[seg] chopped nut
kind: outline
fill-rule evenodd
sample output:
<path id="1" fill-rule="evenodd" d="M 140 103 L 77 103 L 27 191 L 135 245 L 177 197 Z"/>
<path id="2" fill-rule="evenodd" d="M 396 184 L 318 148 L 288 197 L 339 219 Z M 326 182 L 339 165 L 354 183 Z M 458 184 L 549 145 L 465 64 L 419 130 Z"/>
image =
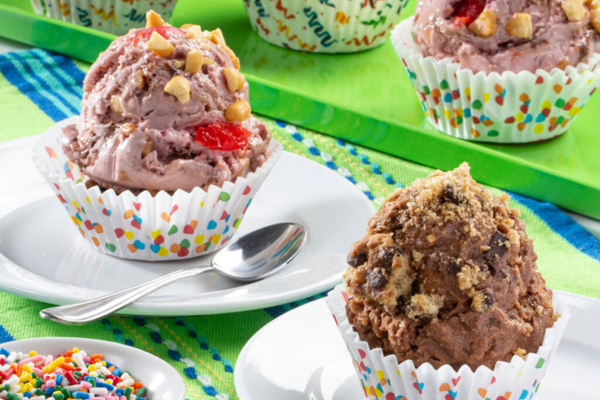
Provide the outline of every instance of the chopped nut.
<path id="1" fill-rule="evenodd" d="M 576 22 L 581 21 L 585 16 L 584 4 L 584 0 L 561 0 L 561 6 L 567 17 L 569 21 Z"/>
<path id="2" fill-rule="evenodd" d="M 420 294 L 416 294 L 410 298 L 410 303 L 407 307 L 407 311 L 406 315 L 412 319 L 416 319 L 420 317 L 435 317 L 443 306 L 444 297 L 439 295 Z"/>
<path id="3" fill-rule="evenodd" d="M 219 45 L 223 50 L 227 52 L 235 68 L 239 70 L 240 68 L 240 63 L 239 59 L 231 49 L 227 46 L 223 44 L 221 45 Z"/>
<path id="4" fill-rule="evenodd" d="M 191 49 L 188 53 L 186 57 L 185 67 L 185 71 L 194 74 L 201 70 L 203 63 L 203 55 L 201 51 L 197 49 Z"/>
<path id="5" fill-rule="evenodd" d="M 151 10 L 146 13 L 146 28 L 153 28 L 159 26 L 163 26 L 165 23 L 159 14 L 152 10 Z"/>
<path id="6" fill-rule="evenodd" d="M 126 123 L 122 125 L 121 124 L 120 130 L 121 128 L 122 133 L 126 135 L 127 136 L 133 132 L 136 128 L 136 125 L 132 123 Z"/>
<path id="7" fill-rule="evenodd" d="M 130 178 L 126 171 L 120 170 L 118 170 L 117 175 L 119 180 L 124 181 L 130 181 Z"/>
<path id="8" fill-rule="evenodd" d="M 184 30 L 188 31 L 187 32 L 186 37 L 189 39 L 201 39 L 204 37 L 200 26 L 198 25 L 193 25 Z"/>
<path id="9" fill-rule="evenodd" d="M 557 68 L 562 69 L 560 70 L 564 70 L 570 65 L 570 61 L 568 58 L 564 58 L 558 63 Z"/>
<path id="10" fill-rule="evenodd" d="M 238 172 L 237 172 L 233 178 L 234 179 L 235 179 L 243 174 L 246 170 L 249 167 L 250 163 L 248 158 L 243 158 L 241 161 L 242 166 Z"/>
<path id="11" fill-rule="evenodd" d="M 164 91 L 176 97 L 178 101 L 184 104 L 189 101 L 190 97 L 191 86 L 188 80 L 181 76 L 174 76 L 165 86 Z"/>
<path id="12" fill-rule="evenodd" d="M 528 39 L 527 38 L 532 38 L 533 30 L 530 14 L 526 13 L 514 13 L 510 18 L 505 28 L 508 34 L 515 37 Z"/>
<path id="13" fill-rule="evenodd" d="M 597 32 L 600 33 L 600 1 L 596 0 L 592 0 L 590 1 L 588 0 L 588 5 L 590 9 L 590 20 L 592 25 Z"/>
<path id="14" fill-rule="evenodd" d="M 177 60 L 173 62 L 173 67 L 179 69 L 183 67 L 186 63 L 185 61 L 181 60 Z"/>
<path id="15" fill-rule="evenodd" d="M 520 357 L 525 360 L 526 358 L 527 351 L 521 348 L 517 348 L 517 349 L 514 354 L 519 357 Z"/>
<path id="16" fill-rule="evenodd" d="M 241 100 L 231 104 L 226 110 L 225 113 L 225 117 L 227 121 L 235 121 L 240 122 L 245 120 L 250 117 L 251 113 L 251 109 L 249 103 L 245 100 Z"/>
<path id="17" fill-rule="evenodd" d="M 120 97 L 116 96 L 112 96 L 111 99 L 111 107 L 114 112 L 118 114 L 122 114 L 124 110 L 123 110 Z"/>
<path id="18" fill-rule="evenodd" d="M 134 85 L 134 86 L 139 88 L 140 87 L 144 86 L 145 82 L 144 76 L 142 71 L 141 70 L 137 70 L 132 76 L 132 82 Z"/>
<path id="19" fill-rule="evenodd" d="M 234 92 L 242 89 L 244 85 L 245 81 L 243 76 L 237 69 L 231 68 L 224 68 L 223 71 L 226 79 L 227 87 L 229 92 Z"/>
<path id="20" fill-rule="evenodd" d="M 211 34 L 210 39 L 213 43 L 225 45 L 225 40 L 221 30 L 218 28 L 210 32 Z"/>
<path id="21" fill-rule="evenodd" d="M 497 14 L 493 10 L 487 9 L 481 13 L 477 19 L 468 26 L 469 29 L 477 35 L 481 37 L 488 37 L 494 34 L 497 30 Z"/>
<path id="22" fill-rule="evenodd" d="M 200 45 L 201 49 L 205 50 L 209 50 L 211 48 L 211 44 L 207 42 L 204 41 L 200 43 Z"/>
<path id="23" fill-rule="evenodd" d="M 151 152 L 153 143 L 152 141 L 148 141 L 142 148 L 142 156 L 144 157 L 148 155 Z"/>
<path id="24" fill-rule="evenodd" d="M 157 55 L 163 57 L 168 57 L 173 53 L 174 49 L 173 45 L 166 39 L 163 36 L 156 32 L 152 32 L 150 38 L 146 44 L 148 49 L 152 51 Z"/>

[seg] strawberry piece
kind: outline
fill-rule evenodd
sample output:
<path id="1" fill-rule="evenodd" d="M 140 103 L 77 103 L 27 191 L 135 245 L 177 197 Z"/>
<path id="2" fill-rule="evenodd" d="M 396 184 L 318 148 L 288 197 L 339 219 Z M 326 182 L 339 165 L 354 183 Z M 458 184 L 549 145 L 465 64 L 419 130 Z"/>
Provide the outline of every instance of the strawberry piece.
<path id="1" fill-rule="evenodd" d="M 463 24 L 467 26 L 477 19 L 484 9 L 486 4 L 485 0 L 461 0 L 454 5 L 454 11 L 452 15 L 454 17 L 455 25 L 463 25 Z"/>
<path id="2" fill-rule="evenodd" d="M 228 151 L 240 149 L 246 147 L 248 143 L 248 138 L 252 135 L 249 131 L 238 125 L 228 122 L 221 122 L 212 124 L 196 127 L 196 140 L 203 145 L 213 150 Z"/>
<path id="3" fill-rule="evenodd" d="M 156 26 L 158 27 L 148 28 L 142 30 L 136 34 L 133 40 L 133 45 L 135 45 L 141 40 L 147 41 L 149 39 L 153 32 L 157 32 L 166 39 L 168 39 L 167 34 L 169 33 L 179 35 L 186 35 L 185 31 L 181 29 L 169 26 Z"/>

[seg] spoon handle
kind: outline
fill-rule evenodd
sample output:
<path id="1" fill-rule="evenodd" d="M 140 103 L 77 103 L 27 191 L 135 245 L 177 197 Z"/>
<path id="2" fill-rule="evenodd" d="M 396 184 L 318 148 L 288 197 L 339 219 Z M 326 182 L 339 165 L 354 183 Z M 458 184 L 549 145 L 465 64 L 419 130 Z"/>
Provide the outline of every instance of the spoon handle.
<path id="1" fill-rule="evenodd" d="M 100 319 L 117 311 L 160 288 L 182 279 L 202 274 L 213 270 L 214 268 L 210 266 L 196 268 L 182 269 L 136 286 L 113 293 L 94 299 L 79 303 L 45 309 L 39 312 L 42 318 L 49 319 L 67 325 L 80 325 Z"/>

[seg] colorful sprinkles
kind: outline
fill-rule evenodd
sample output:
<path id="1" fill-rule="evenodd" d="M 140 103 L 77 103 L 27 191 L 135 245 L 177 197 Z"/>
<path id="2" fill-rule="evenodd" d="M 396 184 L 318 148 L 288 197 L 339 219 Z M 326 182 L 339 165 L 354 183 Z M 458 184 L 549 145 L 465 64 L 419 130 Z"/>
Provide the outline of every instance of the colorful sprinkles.
<path id="1" fill-rule="evenodd" d="M 85 351 L 74 348 L 56 356 L 39 354 L 33 350 L 27 353 L 17 352 L 10 352 L 4 348 L 0 348 L 0 399 L 13 400 L 20 400 L 24 399 L 37 400 L 51 399 L 60 400 L 86 399 L 95 400 L 146 400 L 147 389 L 127 372 L 105 360 L 101 354 L 88 355 Z"/>

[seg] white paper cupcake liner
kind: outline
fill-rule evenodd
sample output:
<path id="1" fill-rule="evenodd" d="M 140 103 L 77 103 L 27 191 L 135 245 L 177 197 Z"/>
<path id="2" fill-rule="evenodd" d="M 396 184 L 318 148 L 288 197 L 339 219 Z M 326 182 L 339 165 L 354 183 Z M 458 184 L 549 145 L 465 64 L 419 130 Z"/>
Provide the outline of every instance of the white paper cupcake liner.
<path id="1" fill-rule="evenodd" d="M 253 198 L 283 152 L 282 144 L 271 138 L 271 155 L 263 165 L 255 171 L 237 179 L 235 183 L 227 182 L 221 187 L 212 185 L 205 191 L 197 187 L 190 193 L 180 190 L 171 195 L 161 190 L 154 198 L 147 190 L 136 196 L 128 190 L 118 196 L 113 189 L 102 191 L 97 185 L 88 189 L 85 184 L 88 179 L 64 154 L 60 140 L 63 127 L 76 122 L 78 117 L 72 117 L 53 126 L 43 133 L 33 148 L 33 159 L 36 166 L 51 187 L 69 215 L 77 230 L 93 248 L 104 253 L 123 258 L 150 261 L 157 261 L 190 258 L 210 253 L 218 250 L 230 241 L 237 230 Z"/>
<path id="2" fill-rule="evenodd" d="M 384 2 L 367 0 L 244 0 L 250 22 L 254 29 L 262 39 L 278 46 L 304 51 L 324 53 L 342 53 L 355 52 L 377 47 L 387 40 L 389 32 L 399 20 L 400 15 L 409 0 L 389 0 Z"/>
<path id="3" fill-rule="evenodd" d="M 570 66 L 563 70 L 556 68 L 549 72 L 538 70 L 535 74 L 527 71 L 516 73 L 510 72 L 486 74 L 482 72 L 475 74 L 448 59 L 438 60 L 432 57 L 424 57 L 420 46 L 414 41 L 413 17 L 401 22 L 392 33 L 391 40 L 407 71 L 428 120 L 435 128 L 449 135 L 463 139 L 475 141 L 505 143 L 520 143 L 547 140 L 565 132 L 583 108 L 600 83 L 600 54 L 594 52 L 585 63 L 581 63 L 574 67 Z"/>
<path id="4" fill-rule="evenodd" d="M 350 353 L 366 396 L 370 399 L 407 400 L 532 400 L 539 389 L 541 380 L 545 374 L 551 358 L 560 342 L 570 316 L 569 310 L 554 299 L 553 304 L 555 311 L 561 314 L 552 327 L 546 330 L 543 342 L 537 353 L 528 354 L 525 360 L 517 356 L 513 357 L 510 363 L 498 362 L 493 370 L 483 366 L 473 371 L 466 365 L 456 371 L 447 364 L 436 370 L 429 362 L 415 369 L 413 362 L 409 360 L 398 364 L 395 356 L 385 356 L 380 348 L 370 349 L 368 343 L 361 340 L 350 324 L 346 315 L 345 306 L 348 299 L 344 284 L 340 284 L 327 295 L 326 302 L 331 312 Z"/>
<path id="5" fill-rule="evenodd" d="M 159 14 L 166 21 L 170 19 L 177 0 L 163 0 L 159 1 L 141 0 L 132 1 L 118 0 L 104 0 L 100 1 L 84 0 L 31 0 L 34 11 L 38 14 L 82 26 L 97 29 L 111 34 L 120 35 L 126 34 L 130 29 L 145 27 L 146 23 L 146 12 L 152 9 Z"/>

